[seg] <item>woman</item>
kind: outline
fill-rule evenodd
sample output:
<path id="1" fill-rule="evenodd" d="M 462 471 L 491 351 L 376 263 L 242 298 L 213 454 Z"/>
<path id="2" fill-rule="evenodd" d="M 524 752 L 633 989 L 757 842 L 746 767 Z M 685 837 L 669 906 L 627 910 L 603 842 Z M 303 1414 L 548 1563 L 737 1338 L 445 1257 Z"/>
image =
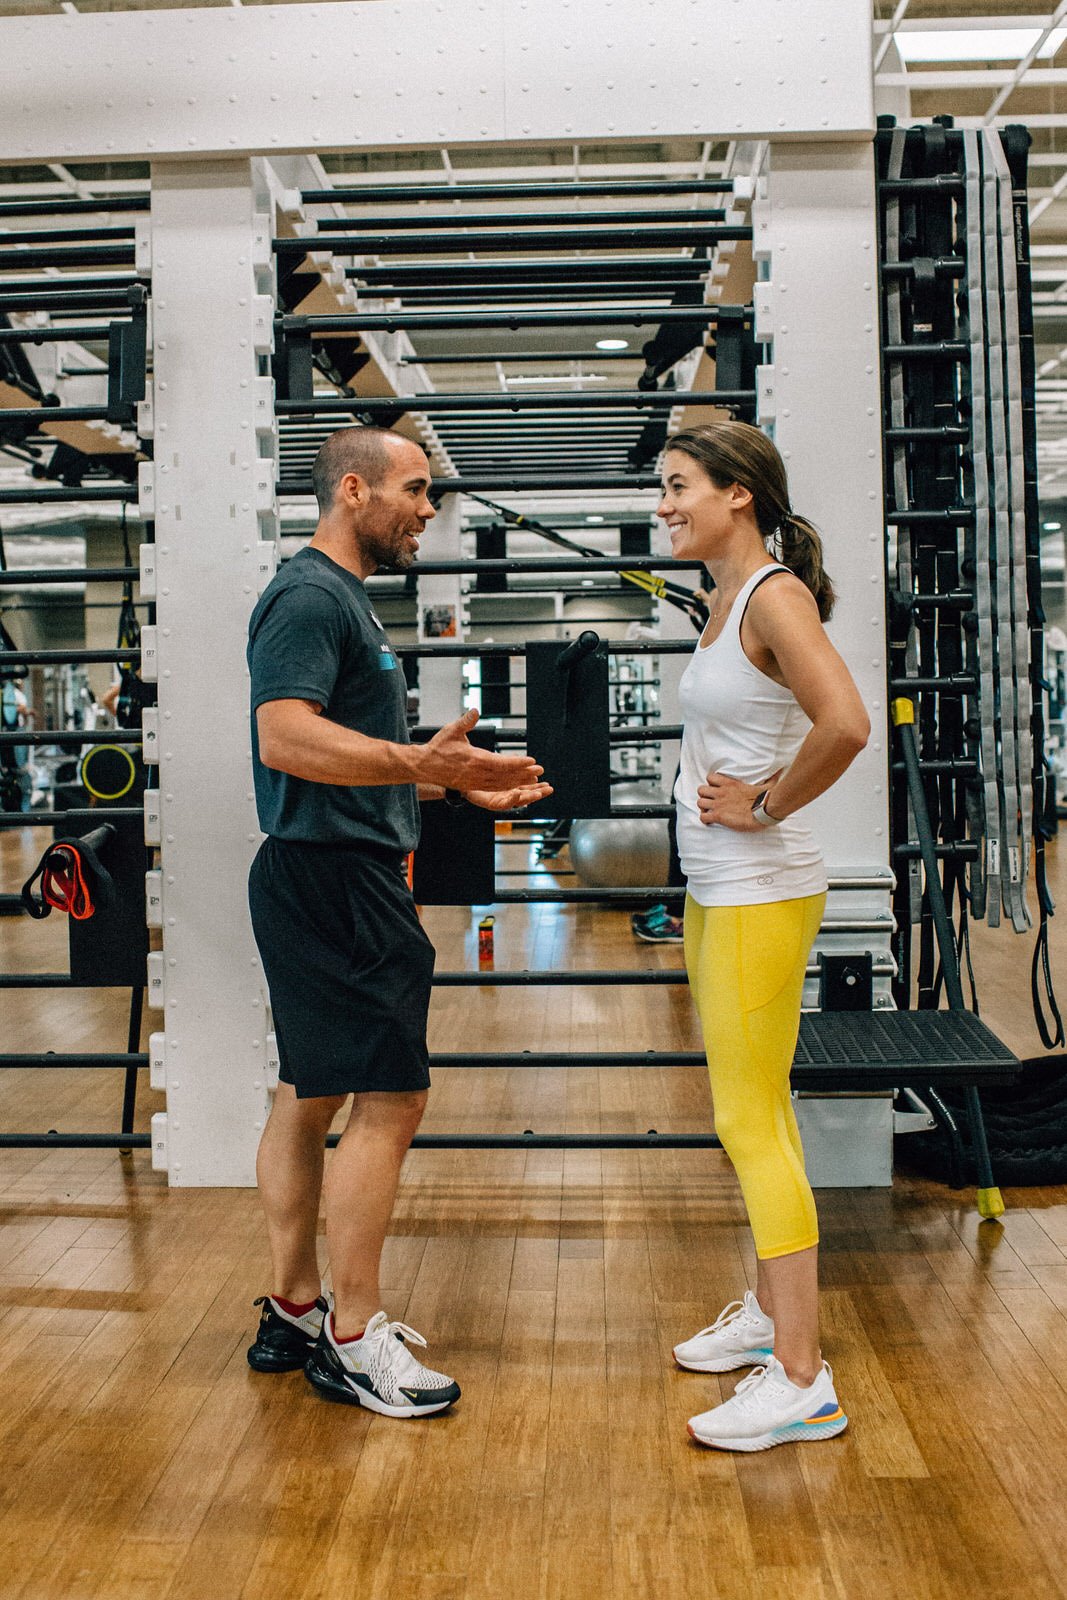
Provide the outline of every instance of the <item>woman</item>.
<path id="1" fill-rule="evenodd" d="M 718 1134 L 738 1173 L 758 1256 L 757 1289 L 726 1308 L 714 1324 L 674 1349 L 677 1362 L 690 1370 L 717 1373 L 760 1363 L 730 1400 L 689 1421 L 689 1433 L 702 1444 L 751 1452 L 792 1440 L 830 1438 L 848 1425 L 819 1346 L 817 1291 L 817 1217 L 790 1095 L 789 1077 L 796 1043 L 807 960 L 824 912 L 827 884 L 824 865 L 810 831 L 795 813 L 831 786 L 865 745 L 871 728 L 855 684 L 823 628 L 835 600 L 815 528 L 791 511 L 785 469 L 774 444 L 756 427 L 728 420 L 675 434 L 667 443 L 659 516 L 667 523 L 674 557 L 704 561 L 716 583 L 710 617 L 678 689 L 684 725 L 680 774 L 676 786 L 679 848 L 687 882 L 684 934 L 687 971 L 704 1034 Z"/>

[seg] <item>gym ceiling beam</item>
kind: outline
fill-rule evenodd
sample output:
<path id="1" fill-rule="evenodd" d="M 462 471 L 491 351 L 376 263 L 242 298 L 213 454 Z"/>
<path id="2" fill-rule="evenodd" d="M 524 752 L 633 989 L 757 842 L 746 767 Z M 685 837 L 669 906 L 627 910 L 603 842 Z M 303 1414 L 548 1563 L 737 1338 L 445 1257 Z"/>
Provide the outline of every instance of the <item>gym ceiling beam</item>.
<path id="1" fill-rule="evenodd" d="M 671 409 L 677 406 L 733 407 L 755 404 L 754 389 L 714 391 L 634 390 L 548 392 L 536 394 L 474 393 L 435 393 L 389 396 L 352 396 L 326 395 L 278 401 L 275 408 L 279 416 L 335 412 L 371 415 L 385 413 L 532 410 L 550 408 L 592 410 L 630 406 L 636 411 Z M 68 414 L 95 412 L 101 408 L 68 408 Z"/>
<path id="2" fill-rule="evenodd" d="M 395 312 L 364 312 L 302 317 L 297 315 L 275 318 L 283 332 L 306 329 L 312 333 L 410 330 L 425 331 L 435 330 L 581 326 L 588 325 L 654 327 L 671 320 L 701 321 L 713 325 L 732 320 L 752 319 L 752 306 L 707 305 L 698 307 L 634 308 L 619 307 L 603 310 L 531 311 Z M 5 309 L 3 297 L 0 293 L 0 310 Z"/>
<path id="3" fill-rule="evenodd" d="M 478 183 L 382 185 L 354 186 L 302 191 L 301 198 L 305 204 L 333 203 L 400 202 L 427 200 L 487 199 L 580 198 L 619 196 L 636 197 L 643 195 L 654 197 L 670 194 L 733 194 L 733 180 L 672 179 L 662 181 L 632 180 L 512 182 L 508 181 Z"/>
<path id="4" fill-rule="evenodd" d="M 589 229 L 566 228 L 524 231 L 451 233 L 342 235 L 335 238 L 276 238 L 272 245 L 278 257 L 301 257 L 329 250 L 339 255 L 436 254 L 481 250 L 513 253 L 516 249 L 545 250 L 662 247 L 711 244 L 752 239 L 752 226 L 704 224 L 697 219 L 689 225 Z"/>
<path id="5" fill-rule="evenodd" d="M 470 213 L 459 211 L 428 216 L 415 214 L 383 218 L 377 215 L 367 218 L 319 218 L 315 224 L 320 235 L 342 233 L 352 229 L 385 227 L 391 230 L 422 230 L 441 227 L 447 230 L 470 228 L 505 228 L 513 230 L 542 227 L 572 227 L 577 222 L 593 228 L 603 226 L 628 227 L 636 224 L 665 225 L 681 223 L 723 223 L 727 215 L 722 208 L 696 210 L 690 209 L 644 210 L 596 212 Z"/>

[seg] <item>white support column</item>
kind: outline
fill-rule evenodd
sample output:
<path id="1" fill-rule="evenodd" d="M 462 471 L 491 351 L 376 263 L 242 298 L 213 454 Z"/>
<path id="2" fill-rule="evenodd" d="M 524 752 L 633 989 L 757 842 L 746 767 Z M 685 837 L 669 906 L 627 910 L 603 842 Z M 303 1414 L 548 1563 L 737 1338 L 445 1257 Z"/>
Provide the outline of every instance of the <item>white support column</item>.
<path id="1" fill-rule="evenodd" d="M 826 564 L 839 596 L 830 634 L 855 677 L 872 722 L 871 743 L 842 779 L 811 808 L 811 818 L 832 878 L 886 877 L 886 889 L 832 894 L 827 919 L 884 923 L 884 931 L 823 937 L 820 948 L 847 951 L 871 949 L 877 959 L 888 956 L 890 931 L 885 606 L 877 240 L 872 146 L 871 142 L 772 144 L 768 174 L 754 209 L 755 250 L 769 281 L 756 285 L 757 333 L 772 338 L 771 367 L 761 370 L 761 422 L 770 427 L 788 468 L 793 506 L 816 523 L 824 535 Z M 889 1004 L 888 979 L 876 980 L 876 1003 Z"/>
<path id="2" fill-rule="evenodd" d="M 272 340 L 271 219 L 265 173 L 260 163 L 239 159 L 153 166 L 152 178 L 155 460 L 143 473 L 141 506 L 155 517 L 159 695 L 158 726 L 163 954 L 152 959 L 151 996 L 163 1009 L 162 1077 L 167 1096 L 166 1126 L 154 1119 L 158 1158 L 175 1186 L 254 1184 L 255 1151 L 268 1109 L 265 989 L 248 919 L 247 870 L 260 840 L 252 785 L 245 643 L 248 615 L 276 565 L 276 436 L 271 379 L 263 371 Z"/>
<path id="3" fill-rule="evenodd" d="M 427 574 L 418 577 L 418 642 L 457 642 L 466 638 L 468 618 L 462 574 Z M 457 658 L 421 659 L 419 680 L 420 700 L 419 720 L 425 726 L 440 726 L 458 717 L 463 709 L 462 660 Z M 435 520 L 428 525 L 420 553 L 428 560 L 451 561 L 462 557 L 461 524 L 461 495 L 449 494 L 440 502 Z M 442 633 L 443 628 L 452 628 L 450 633 Z"/>

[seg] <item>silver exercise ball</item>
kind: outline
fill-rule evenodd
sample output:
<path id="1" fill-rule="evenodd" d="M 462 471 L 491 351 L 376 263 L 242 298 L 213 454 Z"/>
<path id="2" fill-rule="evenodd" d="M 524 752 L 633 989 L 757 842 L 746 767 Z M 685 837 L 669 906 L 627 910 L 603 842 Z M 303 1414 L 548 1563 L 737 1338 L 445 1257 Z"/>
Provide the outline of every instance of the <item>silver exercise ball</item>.
<path id="1" fill-rule="evenodd" d="M 580 884 L 594 888 L 621 888 L 660 885 L 666 882 L 669 854 L 667 823 L 665 818 L 614 817 L 576 820 L 572 825 L 569 840 L 571 861 Z M 653 784 L 618 785 L 613 792 L 613 804 L 641 806 L 665 803 L 663 794 Z"/>

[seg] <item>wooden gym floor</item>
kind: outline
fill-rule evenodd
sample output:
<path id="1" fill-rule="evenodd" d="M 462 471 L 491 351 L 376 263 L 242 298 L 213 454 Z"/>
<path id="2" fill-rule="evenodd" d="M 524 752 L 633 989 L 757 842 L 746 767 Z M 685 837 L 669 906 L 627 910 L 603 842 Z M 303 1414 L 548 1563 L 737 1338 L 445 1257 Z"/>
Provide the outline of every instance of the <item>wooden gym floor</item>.
<path id="1" fill-rule="evenodd" d="M 254 1193 L 169 1190 L 144 1153 L 0 1151 L 0 1595 L 5 1600 L 228 1600 L 261 1595 L 381 1600 L 643 1600 L 654 1592 L 678 1600 L 880 1600 L 1006 1600 L 1067 1590 L 1067 1189 L 1008 1191 L 1004 1227 L 979 1226 L 970 1196 L 901 1177 L 890 1191 L 822 1191 L 824 1345 L 853 1424 L 838 1441 L 744 1457 L 706 1452 L 688 1442 L 684 1420 L 735 1384 L 675 1371 L 668 1353 L 754 1280 L 754 1259 L 736 1186 L 719 1152 L 429 1152 L 411 1154 L 385 1261 L 386 1308 L 430 1338 L 429 1360 L 458 1377 L 465 1395 L 451 1416 L 398 1423 L 320 1401 L 298 1375 L 259 1377 L 245 1366 L 255 1296 L 270 1287 Z M 438 1073 L 426 1129 L 697 1130 L 708 1125 L 708 1095 L 699 1070 Z M 440 990 L 433 1006 L 432 1048 L 633 1048 L 697 1043 L 684 989 Z M 497 966 L 675 964 L 681 952 L 635 944 L 621 912 L 509 907 L 496 921 Z M 4 991 L 1 1049 L 98 1050 L 125 1046 L 124 994 Z M 18 1130 L 114 1129 L 122 1093 L 115 1073 L 5 1072 L 2 1126 Z M 1031 939 L 978 931 L 975 951 L 984 1015 L 1022 1055 L 1039 1052 L 1027 995 Z M 0 971 L 60 969 L 65 963 L 65 926 L 0 920 Z M 445 967 L 475 961 L 476 917 L 442 910 L 426 915 Z M 4 888 L 16 886 L 42 835 L 0 840 Z M 1055 927 L 1054 964 L 1067 1002 L 1067 927 Z M 160 1101 L 141 1091 L 139 1127 Z"/>

